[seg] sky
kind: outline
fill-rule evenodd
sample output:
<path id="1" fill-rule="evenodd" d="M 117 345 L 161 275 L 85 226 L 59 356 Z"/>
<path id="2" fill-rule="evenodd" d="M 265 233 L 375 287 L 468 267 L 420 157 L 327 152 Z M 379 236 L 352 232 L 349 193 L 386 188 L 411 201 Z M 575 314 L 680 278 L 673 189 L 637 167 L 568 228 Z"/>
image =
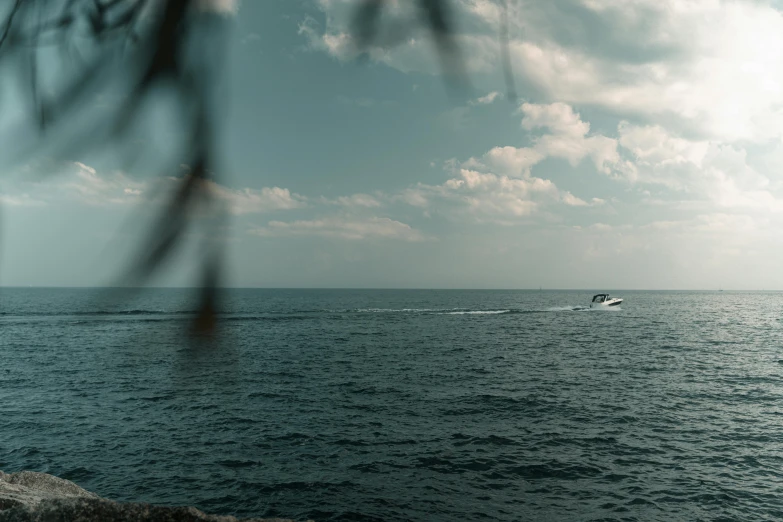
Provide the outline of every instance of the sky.
<path id="1" fill-rule="evenodd" d="M 405 23 L 413 16 L 410 1 L 389 0 L 379 39 L 366 60 L 357 61 L 347 27 L 354 0 L 204 0 L 230 19 L 232 32 L 223 74 L 218 196 L 231 208 L 225 285 L 247 287 L 486 288 L 653 289 L 783 289 L 783 176 L 783 2 L 770 0 L 510 0 L 509 15 L 510 59 L 518 98 L 507 98 L 498 36 L 501 9 L 497 0 L 452 0 L 470 88 L 451 92 L 428 31 Z M 22 165 L 2 161 L 15 147 L 6 133 L 0 163 L 7 166 L 0 182 L 0 284 L 7 286 L 97 286 L 110 284 L 130 261 L 153 211 L 143 197 L 160 187 L 160 171 L 129 168 L 107 154 L 48 157 L 44 150 Z M 174 286 L 195 284 L 192 246 L 185 246 L 153 283 Z M 151 151 L 165 149 L 169 130 L 162 123 L 145 135 Z"/>

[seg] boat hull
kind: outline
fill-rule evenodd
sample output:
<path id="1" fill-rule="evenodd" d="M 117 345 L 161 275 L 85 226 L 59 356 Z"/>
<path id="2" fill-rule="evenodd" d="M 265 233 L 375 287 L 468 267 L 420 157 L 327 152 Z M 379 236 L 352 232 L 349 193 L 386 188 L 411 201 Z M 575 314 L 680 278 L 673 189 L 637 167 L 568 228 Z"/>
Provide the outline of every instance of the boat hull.
<path id="1" fill-rule="evenodd" d="M 608 301 L 600 303 L 591 303 L 591 308 L 609 308 L 618 306 L 624 301 L 620 297 L 615 299 L 611 299 Z"/>

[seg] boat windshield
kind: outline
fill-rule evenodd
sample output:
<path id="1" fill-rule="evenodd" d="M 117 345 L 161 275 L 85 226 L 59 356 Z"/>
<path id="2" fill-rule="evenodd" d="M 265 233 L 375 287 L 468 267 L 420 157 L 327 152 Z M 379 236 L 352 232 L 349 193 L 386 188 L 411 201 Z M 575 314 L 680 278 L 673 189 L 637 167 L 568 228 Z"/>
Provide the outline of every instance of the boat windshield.
<path id="1" fill-rule="evenodd" d="M 598 294 L 594 296 L 592 302 L 604 302 L 607 298 L 608 300 L 608 294 Z"/>

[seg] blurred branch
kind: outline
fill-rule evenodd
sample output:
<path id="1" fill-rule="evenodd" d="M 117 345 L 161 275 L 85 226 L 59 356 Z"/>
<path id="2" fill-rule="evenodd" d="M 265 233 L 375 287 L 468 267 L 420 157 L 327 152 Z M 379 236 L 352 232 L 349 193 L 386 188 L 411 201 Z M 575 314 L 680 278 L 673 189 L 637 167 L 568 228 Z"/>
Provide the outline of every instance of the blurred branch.
<path id="1" fill-rule="evenodd" d="M 150 232 L 140 255 L 123 280 L 129 285 L 143 285 L 165 262 L 180 243 L 191 222 L 194 208 L 216 208 L 207 183 L 214 179 L 215 137 L 215 119 L 211 99 L 219 74 L 214 70 L 224 59 L 218 55 L 212 63 L 207 63 L 207 46 L 194 54 L 194 47 L 215 33 L 221 39 L 225 24 L 216 22 L 220 15 L 199 10 L 200 0 L 13 0 L 0 29 L 0 66 L 16 67 L 33 108 L 32 120 L 37 122 L 40 141 L 33 144 L 30 154 L 56 129 L 64 130 L 68 154 L 72 155 L 107 144 L 126 142 L 129 130 L 155 92 L 167 91 L 178 106 L 182 132 L 187 136 L 182 150 L 173 152 L 172 170 L 184 162 L 194 167 L 179 183 Z M 450 0 L 415 0 L 422 20 L 434 39 L 443 70 L 461 83 L 468 83 Z M 217 289 L 222 260 L 222 243 L 213 241 L 207 243 L 202 256 L 201 306 L 196 325 L 201 332 L 214 328 L 217 306 Z M 122 86 L 125 97 L 117 110 L 108 113 L 103 120 L 76 131 L 71 118 L 88 106 L 98 89 L 112 85 Z M 376 40 L 385 0 L 358 0 L 352 26 L 358 48 L 367 51 Z M 58 85 L 44 85 L 38 52 L 40 47 L 57 44 L 65 56 L 78 57 L 67 63 L 65 78 Z M 500 38 L 509 99 L 515 97 L 508 50 L 508 8 L 504 0 Z M 218 222 L 222 222 L 224 210 L 217 210 Z M 92 47 L 84 53 L 85 42 Z"/>
<path id="2" fill-rule="evenodd" d="M 452 13 L 451 0 L 415 0 L 419 9 L 420 17 L 427 27 L 435 41 L 442 70 L 452 82 L 446 84 L 456 83 L 459 88 L 469 84 L 460 47 L 456 41 L 457 32 Z M 359 52 L 365 52 L 372 48 L 379 33 L 379 21 L 388 0 L 358 0 L 359 2 L 350 25 L 354 41 Z"/>
<path id="3" fill-rule="evenodd" d="M 4 58 L 27 55 L 27 62 L 16 72 L 26 78 L 28 91 L 40 131 L 59 129 L 76 113 L 85 109 L 98 89 L 120 79 L 126 88 L 126 95 L 118 110 L 109 114 L 108 120 L 87 126 L 84 132 L 66 136 L 69 154 L 75 155 L 106 142 L 122 142 L 134 122 L 138 121 L 144 104 L 156 93 L 168 91 L 179 108 L 181 116 L 180 127 L 188 135 L 183 150 L 173 152 L 173 164 L 190 163 L 193 170 L 183 178 L 148 236 L 141 254 L 124 278 L 124 284 L 141 285 L 165 262 L 180 243 L 190 223 L 194 207 L 210 207 L 211 192 L 206 189 L 205 182 L 214 175 L 212 162 L 215 155 L 214 122 L 209 97 L 217 77 L 209 67 L 193 59 L 192 47 L 209 32 L 222 31 L 223 24 L 206 21 L 219 16 L 198 10 L 196 0 L 74 0 L 58 3 L 47 0 L 16 0 L 7 15 L 0 34 L 0 65 L 6 65 Z M 55 87 L 53 95 L 45 96 L 37 50 L 48 43 L 66 48 L 77 40 L 91 44 L 94 52 L 83 64 L 72 64 L 64 78 Z M 216 283 L 222 257 L 220 245 L 210 244 L 203 254 L 202 284 L 208 287 L 201 294 L 201 303 L 197 326 L 213 325 L 216 306 Z"/>
<path id="4" fill-rule="evenodd" d="M 452 0 L 416 0 L 423 21 L 434 38 L 443 71 L 459 84 L 469 85 L 463 54 L 458 42 L 458 29 L 454 20 L 455 16 Z M 372 48 L 380 31 L 380 19 L 388 0 L 360 0 L 355 12 L 350 27 L 358 52 L 366 52 Z M 499 31 L 501 58 L 508 99 L 513 102 L 517 99 L 510 56 L 508 22 L 509 15 L 508 0 L 498 0 L 501 6 L 501 11 Z"/>
<path id="5" fill-rule="evenodd" d="M 508 22 L 509 14 L 508 12 L 509 8 L 508 4 L 510 0 L 500 0 L 502 6 L 502 10 L 500 22 L 500 40 L 501 56 L 505 82 L 506 84 L 507 98 L 512 104 L 516 102 L 517 96 L 510 55 Z"/>

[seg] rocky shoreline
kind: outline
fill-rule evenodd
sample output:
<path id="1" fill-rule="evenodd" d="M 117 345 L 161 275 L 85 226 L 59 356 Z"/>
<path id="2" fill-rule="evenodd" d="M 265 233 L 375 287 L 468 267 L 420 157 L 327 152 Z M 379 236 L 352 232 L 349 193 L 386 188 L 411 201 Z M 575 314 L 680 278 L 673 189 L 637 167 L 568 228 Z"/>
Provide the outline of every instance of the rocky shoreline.
<path id="1" fill-rule="evenodd" d="M 294 522 L 286 519 L 238 519 L 232 516 L 222 516 L 206 514 L 192 507 L 172 507 L 158 506 L 142 503 L 120 503 L 105 499 L 80 487 L 73 482 L 47 474 L 27 471 L 7 474 L 0 471 L 0 522 L 13 522 L 76 521 L 83 522 L 102 521 L 143 522 Z"/>

